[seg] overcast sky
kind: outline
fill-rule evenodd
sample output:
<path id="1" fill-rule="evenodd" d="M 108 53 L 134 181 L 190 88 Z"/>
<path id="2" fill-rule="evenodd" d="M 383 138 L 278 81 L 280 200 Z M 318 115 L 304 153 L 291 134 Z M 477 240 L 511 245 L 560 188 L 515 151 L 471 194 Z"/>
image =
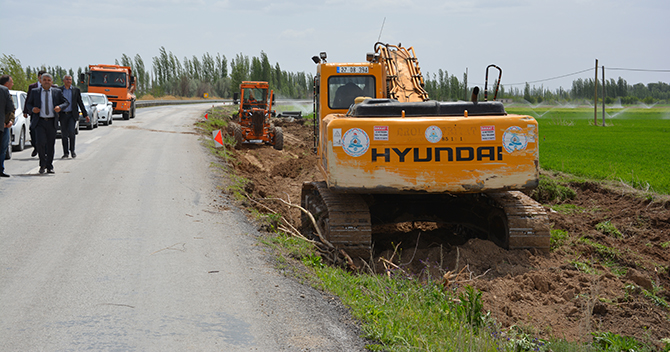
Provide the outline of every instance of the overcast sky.
<path id="1" fill-rule="evenodd" d="M 538 81 L 569 74 L 594 67 L 596 57 L 606 69 L 606 79 L 622 76 L 629 83 L 670 82 L 670 73 L 615 71 L 607 68 L 670 70 L 670 1 L 666 0 L 502 0 L 414 1 L 410 0 L 242 1 L 222 0 L 117 0 L 113 1 L 77 0 L 0 0 L 0 52 L 17 57 L 24 67 L 57 66 L 76 69 L 91 64 L 112 63 L 123 54 L 133 57 L 139 53 L 148 68 L 162 45 L 182 61 L 184 57 L 223 54 L 230 60 L 237 54 L 258 57 L 263 50 L 273 65 L 278 62 L 284 71 L 315 73 L 315 67 L 310 58 L 322 51 L 327 51 L 329 62 L 362 62 L 377 41 L 414 47 L 423 73 L 435 73 L 441 69 L 462 79 L 464 70 L 469 69 L 469 85 L 483 85 L 486 65 L 495 64 L 503 69 L 502 83 L 509 87 L 513 84 Z M 569 90 L 574 79 L 595 77 L 591 70 L 577 75 L 530 84 L 555 89 L 561 86 Z"/>

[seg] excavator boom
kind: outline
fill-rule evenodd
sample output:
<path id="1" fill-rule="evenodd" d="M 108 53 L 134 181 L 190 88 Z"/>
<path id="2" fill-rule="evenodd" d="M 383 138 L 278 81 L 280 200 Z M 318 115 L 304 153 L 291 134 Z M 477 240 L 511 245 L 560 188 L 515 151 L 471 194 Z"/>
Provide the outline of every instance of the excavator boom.
<path id="1" fill-rule="evenodd" d="M 387 72 L 387 88 L 389 92 L 389 98 L 395 99 L 401 102 L 419 102 L 429 100 L 428 94 L 424 88 L 425 84 L 413 47 L 407 48 L 379 42 L 375 44 L 375 53 L 379 54 L 381 59 L 385 64 Z"/>

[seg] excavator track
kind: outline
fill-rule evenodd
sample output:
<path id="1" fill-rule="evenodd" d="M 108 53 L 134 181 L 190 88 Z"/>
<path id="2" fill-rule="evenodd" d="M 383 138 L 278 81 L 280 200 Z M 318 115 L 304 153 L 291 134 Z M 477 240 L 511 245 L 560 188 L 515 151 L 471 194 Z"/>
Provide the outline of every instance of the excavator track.
<path id="1" fill-rule="evenodd" d="M 366 258 L 370 255 L 371 243 L 371 221 L 368 206 L 359 194 L 341 194 L 332 192 L 327 186 L 325 182 L 311 182 L 303 184 L 301 199 L 301 205 L 314 216 L 325 238 L 337 248 L 344 249 L 350 256 Z M 304 233 L 314 232 L 312 223 L 307 216 L 302 214 L 302 225 Z"/>
<path id="2" fill-rule="evenodd" d="M 500 223 L 498 227 L 498 231 L 505 231 L 504 246 L 510 249 L 535 249 L 544 252 L 549 252 L 550 246 L 550 236 L 549 219 L 542 205 L 520 191 L 510 191 L 504 192 L 488 194 L 501 208 L 505 214 L 506 220 L 505 224 Z"/>
<path id="3" fill-rule="evenodd" d="M 501 247 L 512 250 L 521 249 L 534 249 L 544 253 L 550 250 L 550 231 L 548 217 L 542 205 L 520 191 L 506 191 L 508 192 L 489 193 L 478 201 L 481 206 L 478 210 L 481 219 L 488 222 L 488 226 L 471 219 L 478 229 L 485 231 L 488 227 L 488 238 Z M 301 206 L 312 213 L 326 240 L 339 249 L 343 249 L 353 257 L 367 258 L 370 254 L 372 237 L 371 211 L 368 205 L 360 195 L 333 193 L 324 182 L 303 183 Z M 314 233 L 313 225 L 307 216 L 303 214 L 302 219 L 303 234 Z M 459 221 L 466 218 L 457 214 Z M 435 204 L 432 208 L 442 208 Z M 388 200 L 382 202 L 388 204 Z"/>

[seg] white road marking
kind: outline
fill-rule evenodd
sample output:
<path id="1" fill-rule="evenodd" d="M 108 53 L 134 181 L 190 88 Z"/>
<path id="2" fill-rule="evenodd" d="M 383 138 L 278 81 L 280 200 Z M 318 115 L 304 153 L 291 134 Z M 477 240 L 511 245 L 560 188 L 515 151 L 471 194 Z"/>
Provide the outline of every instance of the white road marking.
<path id="1" fill-rule="evenodd" d="M 96 137 L 95 137 L 88 141 L 84 142 L 84 144 L 90 144 L 95 141 L 101 138 L 102 137 L 98 136 Z"/>

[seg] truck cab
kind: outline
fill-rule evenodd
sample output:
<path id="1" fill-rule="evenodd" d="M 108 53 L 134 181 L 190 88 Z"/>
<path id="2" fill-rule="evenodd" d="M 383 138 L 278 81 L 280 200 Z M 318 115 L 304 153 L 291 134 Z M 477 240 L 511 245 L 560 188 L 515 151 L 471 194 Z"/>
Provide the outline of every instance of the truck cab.
<path id="1" fill-rule="evenodd" d="M 80 75 L 80 81 L 88 85 L 88 92 L 105 94 L 112 103 L 113 109 L 113 114 L 122 114 L 124 121 L 134 117 L 136 110 L 135 104 L 136 98 L 134 94 L 136 87 L 136 78 L 132 74 L 132 70 L 129 66 L 109 65 L 101 65 L 89 65 L 89 71 Z"/>

